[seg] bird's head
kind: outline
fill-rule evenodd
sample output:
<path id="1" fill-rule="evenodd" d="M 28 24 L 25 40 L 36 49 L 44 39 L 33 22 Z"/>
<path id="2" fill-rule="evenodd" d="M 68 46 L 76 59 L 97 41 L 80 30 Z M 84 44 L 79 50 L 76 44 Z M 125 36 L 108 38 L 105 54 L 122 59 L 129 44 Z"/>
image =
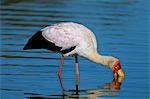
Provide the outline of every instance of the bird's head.
<path id="1" fill-rule="evenodd" d="M 119 77 L 117 76 L 121 77 L 124 77 L 124 74 L 121 68 L 121 65 L 119 61 L 115 61 L 112 67 L 112 71 L 114 75 L 114 77 Z"/>
<path id="2" fill-rule="evenodd" d="M 124 77 L 124 73 L 123 73 L 119 59 L 116 58 L 111 56 L 102 56 L 103 58 L 104 63 L 106 63 L 106 65 L 110 67 L 114 75 L 114 77 L 119 77 L 117 76 L 121 77 Z"/>

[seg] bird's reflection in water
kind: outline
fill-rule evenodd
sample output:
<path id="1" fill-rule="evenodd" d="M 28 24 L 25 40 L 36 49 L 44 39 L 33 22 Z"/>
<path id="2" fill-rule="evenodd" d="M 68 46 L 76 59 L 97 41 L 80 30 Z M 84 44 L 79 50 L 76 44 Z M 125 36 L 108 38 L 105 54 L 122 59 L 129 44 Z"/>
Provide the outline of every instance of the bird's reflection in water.
<path id="1" fill-rule="evenodd" d="M 112 96 L 118 94 L 118 91 L 116 90 L 120 90 L 121 85 L 122 81 L 122 78 L 120 77 L 117 78 L 113 78 L 112 82 L 107 83 L 103 86 L 100 86 L 99 89 L 94 89 L 80 90 L 66 90 L 62 89 L 63 93 L 62 91 L 62 95 L 56 95 L 44 96 L 40 95 L 36 96 L 37 95 L 33 95 L 27 98 L 31 99 L 78 99 L 82 98 L 85 99 L 83 98 L 88 99 L 105 99 L 101 97 L 104 96 Z M 59 78 L 60 82 L 60 86 L 63 88 L 62 80 L 63 79 Z M 77 94 L 77 91 L 78 91 L 79 94 Z"/>

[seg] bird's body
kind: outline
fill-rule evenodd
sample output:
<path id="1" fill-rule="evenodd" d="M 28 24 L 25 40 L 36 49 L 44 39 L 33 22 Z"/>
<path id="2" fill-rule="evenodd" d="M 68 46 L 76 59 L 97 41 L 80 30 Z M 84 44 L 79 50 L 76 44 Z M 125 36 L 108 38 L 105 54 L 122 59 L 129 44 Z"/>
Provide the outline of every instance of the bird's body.
<path id="1" fill-rule="evenodd" d="M 42 29 L 35 34 L 30 38 L 28 42 L 23 49 L 25 50 L 30 49 L 40 49 L 42 48 L 54 51 L 59 52 L 65 56 L 74 55 L 78 55 L 86 58 L 97 63 L 102 64 L 111 68 L 114 74 L 115 75 L 124 76 L 123 72 L 122 72 L 120 64 L 118 59 L 114 57 L 110 56 L 103 56 L 97 53 L 97 44 L 95 36 L 93 32 L 86 27 L 80 24 L 71 22 L 65 22 L 63 23 L 55 24 L 51 26 L 48 26 Z"/>
<path id="2" fill-rule="evenodd" d="M 67 56 L 75 54 L 77 54 L 81 56 L 86 57 L 88 53 L 97 52 L 97 45 L 95 37 L 92 31 L 91 31 L 87 28 L 84 26 L 80 24 L 69 22 L 64 22 L 66 23 L 55 24 L 51 26 L 48 26 L 39 31 L 30 39 L 30 43 L 28 43 L 28 45 L 23 49 L 36 49 L 43 48 L 48 49 L 54 51 L 62 52 L 68 50 L 70 51 L 65 52 L 64 55 Z M 36 46 L 30 46 L 31 43 L 33 45 L 33 41 Z M 69 50 L 69 49 L 73 49 L 74 50 Z M 48 43 L 49 41 L 49 45 Z M 46 44 L 48 45 L 45 45 Z M 38 46 L 40 47 L 37 47 Z"/>
<path id="3" fill-rule="evenodd" d="M 53 26 L 45 27 L 47 28 L 42 29 L 43 33 L 42 32 L 43 37 L 47 39 L 49 41 L 55 43 L 56 46 L 62 47 L 61 51 L 62 50 L 68 49 L 75 46 L 76 48 L 70 52 L 65 54 L 65 56 L 71 55 L 74 54 L 78 54 L 82 56 L 84 56 L 86 52 L 84 51 L 96 51 L 96 47 L 97 47 L 95 36 L 93 35 L 92 31 L 91 31 L 87 28 L 84 26 L 80 24 L 70 22 L 64 23 L 57 24 Z"/>

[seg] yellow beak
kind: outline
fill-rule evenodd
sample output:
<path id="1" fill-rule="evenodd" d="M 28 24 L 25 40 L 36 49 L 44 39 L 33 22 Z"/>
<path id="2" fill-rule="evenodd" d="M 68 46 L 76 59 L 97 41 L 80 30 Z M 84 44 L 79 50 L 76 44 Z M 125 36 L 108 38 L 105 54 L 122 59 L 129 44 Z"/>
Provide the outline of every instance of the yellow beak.
<path id="1" fill-rule="evenodd" d="M 124 78 L 124 74 L 122 70 L 123 69 L 119 69 L 117 72 L 119 77 L 120 77 Z"/>

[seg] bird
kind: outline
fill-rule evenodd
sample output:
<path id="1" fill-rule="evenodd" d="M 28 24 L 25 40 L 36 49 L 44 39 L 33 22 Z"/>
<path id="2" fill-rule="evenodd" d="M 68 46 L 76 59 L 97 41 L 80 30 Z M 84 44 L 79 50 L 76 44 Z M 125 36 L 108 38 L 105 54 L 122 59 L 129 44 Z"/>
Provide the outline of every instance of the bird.
<path id="1" fill-rule="evenodd" d="M 62 22 L 47 26 L 36 32 L 28 41 L 25 45 L 23 49 L 23 50 L 38 49 L 45 49 L 50 50 L 54 52 L 59 53 L 62 55 L 59 68 L 57 72 L 59 78 L 61 75 L 61 70 L 63 66 L 64 57 L 68 56 L 72 56 L 75 57 L 76 73 L 76 89 L 78 89 L 79 70 L 78 69 L 78 56 L 80 56 L 92 61 L 98 64 L 104 65 L 105 66 L 112 70 L 114 77 L 124 77 L 124 74 L 121 67 L 120 61 L 119 59 L 112 56 L 106 56 L 98 53 L 97 48 L 97 43 L 96 38 L 93 32 L 85 26 L 79 23 L 73 22 Z"/>

